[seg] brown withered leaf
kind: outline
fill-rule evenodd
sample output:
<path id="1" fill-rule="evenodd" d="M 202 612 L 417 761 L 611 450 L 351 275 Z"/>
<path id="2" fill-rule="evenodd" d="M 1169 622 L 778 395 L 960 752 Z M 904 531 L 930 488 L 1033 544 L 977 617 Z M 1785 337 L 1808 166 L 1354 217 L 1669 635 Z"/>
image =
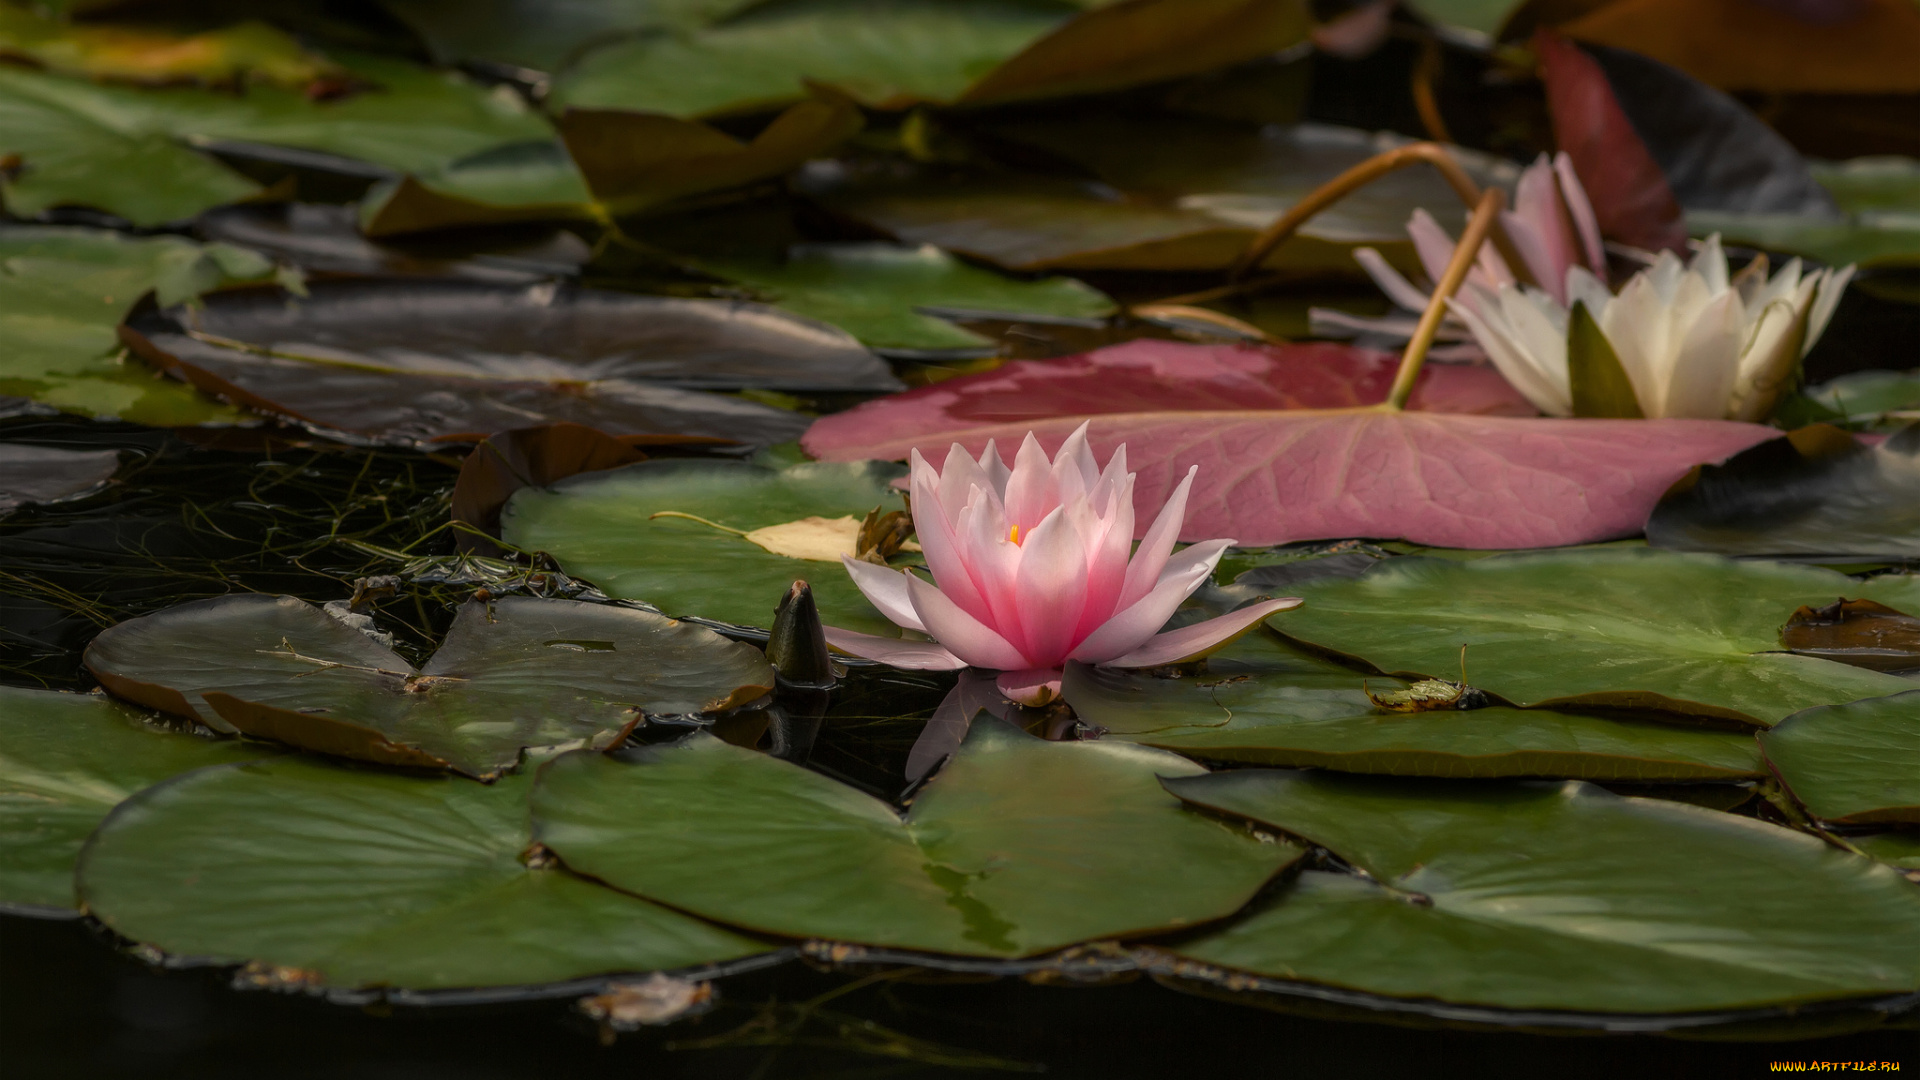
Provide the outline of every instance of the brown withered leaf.
<path id="1" fill-rule="evenodd" d="M 1780 633 L 1781 646 L 1793 652 L 1882 671 L 1903 671 L 1920 668 L 1920 618 L 1868 599 L 1840 600 L 1822 607 L 1803 606 L 1796 610 Z"/>

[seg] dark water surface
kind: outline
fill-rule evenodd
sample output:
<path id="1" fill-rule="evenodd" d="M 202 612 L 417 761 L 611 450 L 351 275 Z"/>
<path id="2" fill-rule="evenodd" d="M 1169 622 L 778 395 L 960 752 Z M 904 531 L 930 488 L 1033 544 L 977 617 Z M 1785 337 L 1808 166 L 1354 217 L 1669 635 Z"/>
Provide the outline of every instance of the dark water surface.
<path id="1" fill-rule="evenodd" d="M 1920 1070 L 1920 1032 L 1888 1031 L 1782 1043 L 1725 1043 L 1641 1037 L 1551 1037 L 1419 1029 L 1308 1019 L 1191 996 L 1142 980 L 1114 987 L 1035 987 L 1016 979 L 963 983 L 871 983 L 818 1005 L 805 1019 L 795 1007 L 854 981 L 793 964 L 724 981 L 719 1006 L 700 1019 L 626 1035 L 603 1047 L 593 1024 L 564 1001 L 506 1006 L 362 1009 L 299 996 L 229 990 L 224 971 L 159 971 L 113 950 L 80 923 L 0 917 L 0 1071 L 10 1080 L 75 1077 L 469 1080 L 528 1077 L 599 1078 L 850 1078 L 1018 1075 L 1044 1069 L 1044 1075 L 1069 1078 L 1233 1076 L 1750 1077 L 1768 1073 L 1771 1061 L 1901 1061 Z M 673 1045 L 725 1039 L 759 1017 L 772 1045 Z"/>

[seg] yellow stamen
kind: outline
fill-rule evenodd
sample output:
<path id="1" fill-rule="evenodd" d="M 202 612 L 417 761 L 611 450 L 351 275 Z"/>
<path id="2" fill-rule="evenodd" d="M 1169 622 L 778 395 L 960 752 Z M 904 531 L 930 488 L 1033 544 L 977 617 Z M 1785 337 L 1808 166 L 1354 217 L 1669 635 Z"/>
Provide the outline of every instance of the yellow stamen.
<path id="1" fill-rule="evenodd" d="M 1011 527 L 1009 540 L 1017 546 L 1019 543 L 1019 526 L 1016 524 Z"/>

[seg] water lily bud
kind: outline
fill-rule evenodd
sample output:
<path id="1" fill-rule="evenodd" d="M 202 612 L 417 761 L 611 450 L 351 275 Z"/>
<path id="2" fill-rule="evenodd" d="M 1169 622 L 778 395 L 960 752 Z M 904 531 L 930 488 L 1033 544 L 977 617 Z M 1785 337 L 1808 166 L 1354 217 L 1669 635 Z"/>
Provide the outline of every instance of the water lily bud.
<path id="1" fill-rule="evenodd" d="M 794 582 L 777 607 L 765 651 L 782 682 L 808 687 L 826 687 L 834 681 L 827 641 L 809 583 L 801 580 Z"/>

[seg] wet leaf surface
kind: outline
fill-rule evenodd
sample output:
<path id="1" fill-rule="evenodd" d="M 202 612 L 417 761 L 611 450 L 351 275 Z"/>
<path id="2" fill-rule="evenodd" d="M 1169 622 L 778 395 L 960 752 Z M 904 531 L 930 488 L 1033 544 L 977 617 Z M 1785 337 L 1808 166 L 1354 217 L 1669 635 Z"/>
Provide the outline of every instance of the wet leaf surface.
<path id="1" fill-rule="evenodd" d="M 1353 408 L 1303 411 L 1301 405 L 1345 406 L 1392 378 L 1391 359 L 1334 345 L 1285 346 L 1273 351 L 1138 343 L 1064 362 L 1020 364 L 879 401 L 816 421 L 802 443 L 824 459 L 905 458 L 913 448 L 938 461 L 956 441 L 978 455 L 990 439 L 1010 451 L 1031 431 L 1051 453 L 1089 416 L 1089 440 L 1102 460 L 1124 443 L 1138 478 L 1135 509 L 1159 507 L 1191 465 L 1200 466 L 1182 537 L 1192 541 L 1229 536 L 1244 546 L 1354 537 L 1400 538 L 1440 546 L 1496 548 L 1584 543 L 1635 534 L 1662 492 L 1697 462 L 1717 460 L 1771 436 L 1772 428 L 1721 421 L 1556 420 L 1419 411 L 1392 413 Z M 1490 370 L 1433 366 L 1422 374 L 1413 404 L 1493 413 L 1517 410 L 1512 390 Z"/>
<path id="2" fill-rule="evenodd" d="M 1745 450 L 1719 465 L 1706 465 L 1662 498 L 1647 520 L 1646 530 L 1651 545 L 1678 550 L 1807 559 L 1920 559 L 1920 424 L 1913 424 L 1878 445 L 1868 446 L 1830 427 L 1805 428 Z"/>
<path id="3" fill-rule="evenodd" d="M 902 496 L 888 484 L 903 470 L 876 462 L 849 464 L 807 463 L 779 469 L 744 462 L 660 460 L 569 478 L 546 490 L 527 488 L 510 499 L 501 516 L 502 539 L 525 550 L 548 552 L 569 574 L 591 581 L 612 596 L 649 602 L 672 616 L 696 616 L 751 628 L 769 626 L 775 606 L 796 578 L 809 581 L 824 622 L 862 633 L 900 634 L 859 592 L 838 561 L 806 561 L 775 554 L 725 528 L 747 532 L 812 517 L 862 519 L 875 506 L 899 510 Z M 706 519 L 725 529 L 679 516 L 653 517 L 663 511 Z"/>
<path id="4" fill-rule="evenodd" d="M 1329 848 L 1373 879 L 1308 871 L 1255 915 L 1176 949 L 1181 956 L 1211 964 L 1392 996 L 1507 1008 L 1626 1013 L 1690 1012 L 1907 992 L 1920 984 L 1920 940 L 1912 932 L 1920 897 L 1895 871 L 1784 828 L 1661 800 L 1622 798 L 1585 783 L 1438 783 L 1296 772 L 1246 771 L 1169 780 L 1169 789 L 1200 805 L 1253 819 Z"/>
<path id="5" fill-rule="evenodd" d="M 1389 712 L 1368 698 L 1401 684 L 1339 668 L 1254 635 L 1222 654 L 1209 658 L 1204 672 L 1173 678 L 1077 665 L 1070 666 L 1062 690 L 1081 720 L 1108 729 L 1107 737 L 1159 747 L 1208 760 L 1411 776 L 1468 777 L 1537 776 L 1616 781 L 1752 779 L 1764 771 L 1751 735 L 1542 709 L 1487 708 Z"/>
<path id="6" fill-rule="evenodd" d="M 636 295 L 552 285 L 513 286 L 467 281 L 389 280 L 315 282 L 305 300 L 271 289 L 229 291 L 201 308 L 136 313 L 122 333 L 144 359 L 225 397 L 299 422 L 390 442 L 424 442 L 458 436 L 479 437 L 540 419 L 576 422 L 614 434 L 666 433 L 777 442 L 789 438 L 804 421 L 795 413 L 702 390 L 750 388 L 881 389 L 897 384 L 885 365 L 846 334 L 754 304 Z"/>
<path id="7" fill-rule="evenodd" d="M 120 453 L 110 450 L 82 451 L 12 443 L 0 443 L 0 514 L 26 503 L 42 503 L 82 497 L 98 490 L 110 480 L 119 467 Z"/>
<path id="8" fill-rule="evenodd" d="M 1760 737 L 1767 760 L 1795 798 L 1816 818 L 1843 823 L 1920 822 L 1920 689 L 1889 696 L 1808 710 L 1794 714 Z"/>
<path id="9" fill-rule="evenodd" d="M 1196 775 L 1202 769 L 1171 754 L 1113 743 L 1049 743 L 990 719 L 975 724 L 958 754 L 914 799 L 904 821 L 892 806 L 805 769 L 698 734 L 679 744 L 614 755 L 572 754 L 543 767 L 534 801 L 536 835 L 575 870 L 643 896 L 734 925 L 776 934 L 969 955 L 1023 957 L 1090 939 L 1198 925 L 1231 913 L 1300 852 L 1184 810 L 1159 787 L 1159 776 Z M 749 873 L 761 887 L 743 891 L 730 883 Z"/>
<path id="10" fill-rule="evenodd" d="M 533 778 L 524 772 L 487 787 L 457 778 L 416 778 L 322 762 L 302 756 L 258 765 L 205 769 L 146 790 L 110 818 L 90 842 L 79 871 L 79 889 L 88 909 L 116 932 L 179 957 L 269 966 L 281 983 L 316 990 L 378 986 L 422 990 L 557 982 L 604 974 L 700 966 L 762 953 L 768 946 L 548 866 L 528 866 L 528 793 Z"/>
<path id="11" fill-rule="evenodd" d="M 1844 375 L 1805 389 L 1799 406 L 1806 422 L 1824 421 L 1854 424 L 1899 424 L 1902 412 L 1914 414 L 1907 419 L 1920 419 L 1920 370 L 1910 372 L 1867 370 Z"/>
<path id="12" fill-rule="evenodd" d="M 707 630 L 628 608 L 521 596 L 464 604 L 438 653 L 420 670 L 345 618 L 291 598 L 243 595 L 187 604 L 117 625 L 94 639 L 87 652 L 89 670 L 119 696 L 210 725 L 362 760 L 412 767 L 445 767 L 488 779 L 518 764 L 522 748 L 587 742 L 600 747 L 618 742 L 647 713 L 673 714 L 718 711 L 748 703 L 773 688 L 772 672 L 760 651 Z"/>
<path id="13" fill-rule="evenodd" d="M 1308 602 L 1271 623 L 1286 636 L 1365 661 L 1388 673 L 1456 678 L 1464 645 L 1468 682 L 1514 705 L 1565 708 L 1607 707 L 1675 713 L 1739 725 L 1768 726 L 1801 709 L 1896 693 L 1913 685 L 1895 676 L 1779 651 L 1779 629 L 1799 606 L 1831 603 L 1836 596 L 1868 597 L 1896 606 L 1920 602 L 1920 579 L 1896 576 L 1862 581 L 1822 569 L 1643 550 L 1510 554 L 1466 562 L 1421 558 L 1387 559 L 1357 579 L 1301 583 L 1292 590 Z"/>
<path id="14" fill-rule="evenodd" d="M 180 383 L 160 378 L 141 365 L 120 361 L 113 327 L 146 291 L 156 289 L 174 304 L 225 282 L 259 278 L 272 268 L 257 256 L 226 245 L 203 247 L 175 237 L 132 239 L 104 230 L 51 227 L 14 226 L 0 229 L 0 330 L 8 344 L 0 359 L 0 393 L 29 398 L 66 411 L 160 425 L 235 423 L 245 416 Z"/>
<path id="15" fill-rule="evenodd" d="M 147 714 L 102 696 L 0 686 L 0 899 L 0 909 L 38 909 L 47 913 L 68 912 L 79 907 L 74 898 L 73 865 L 88 835 L 116 804 L 136 792 L 176 774 L 205 766 L 257 758 L 272 752 L 265 748 L 175 731 L 147 720 Z"/>

